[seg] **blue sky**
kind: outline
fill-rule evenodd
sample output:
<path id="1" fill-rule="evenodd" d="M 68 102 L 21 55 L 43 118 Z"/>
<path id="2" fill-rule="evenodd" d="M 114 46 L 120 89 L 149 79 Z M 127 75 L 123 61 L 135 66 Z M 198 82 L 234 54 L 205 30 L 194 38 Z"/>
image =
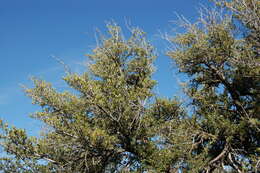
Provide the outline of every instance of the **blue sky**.
<path id="1" fill-rule="evenodd" d="M 0 80 L 0 117 L 12 125 L 27 129 L 30 134 L 37 134 L 37 129 L 41 126 L 39 122 L 29 119 L 28 115 L 37 110 L 41 110 L 37 106 L 33 106 L 30 99 L 26 97 L 19 85 L 21 84 L 31 86 L 29 78 L 31 76 L 39 77 L 53 83 L 56 88 L 62 90 L 64 86 L 60 78 L 64 75 L 63 67 L 51 56 L 53 55 L 63 60 L 74 72 L 80 72 L 84 69 L 81 64 L 86 58 L 84 54 L 89 53 L 95 45 L 95 28 L 105 31 L 105 22 L 112 19 L 120 25 L 124 26 L 127 21 L 131 21 L 131 24 L 139 27 L 146 31 L 150 40 L 155 46 L 158 52 L 159 56 L 155 64 L 157 71 L 153 77 L 160 83 L 155 90 L 157 94 L 168 97 L 179 94 L 178 83 L 181 79 L 176 76 L 174 68 L 170 59 L 164 55 L 167 48 L 166 43 L 160 38 L 160 34 L 171 30 L 173 25 L 171 21 L 176 20 L 176 13 L 181 14 L 189 19 L 194 20 L 198 13 L 196 12 L 200 3 L 206 4 L 207 0 L 100 0 L 0 0 Z"/>

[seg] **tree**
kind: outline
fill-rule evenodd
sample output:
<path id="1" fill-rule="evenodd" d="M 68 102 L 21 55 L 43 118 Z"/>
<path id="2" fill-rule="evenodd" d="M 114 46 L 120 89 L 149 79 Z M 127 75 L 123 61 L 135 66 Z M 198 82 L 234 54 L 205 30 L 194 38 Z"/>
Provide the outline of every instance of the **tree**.
<path id="1" fill-rule="evenodd" d="M 178 35 L 172 40 L 176 47 L 174 50 L 169 52 L 169 56 L 173 58 L 181 71 L 188 75 L 191 79 L 189 85 L 186 89 L 188 94 L 192 100 L 191 104 L 194 109 L 192 116 L 194 120 L 192 125 L 185 127 L 191 130 L 190 139 L 187 139 L 189 154 L 182 153 L 183 163 L 191 170 L 210 172 L 217 169 L 225 170 L 225 166 L 228 166 L 237 172 L 258 172 L 260 160 L 260 113 L 259 109 L 260 105 L 260 36 L 260 3 L 256 0 L 232 0 L 230 1 L 216 1 L 217 5 L 224 10 L 229 10 L 232 14 L 227 13 L 222 14 L 216 11 L 210 11 L 206 14 L 202 14 L 200 20 L 195 24 L 191 24 L 183 20 L 181 24 L 186 29 L 186 33 Z M 174 142 L 178 137 L 177 133 L 168 133 Z"/>
<path id="2" fill-rule="evenodd" d="M 69 73 L 64 78 L 68 85 L 80 93 L 77 95 L 67 92 L 59 93 L 48 83 L 42 80 L 34 79 L 35 88 L 24 90 L 32 99 L 34 104 L 42 106 L 42 111 L 33 114 L 33 118 L 39 119 L 48 126 L 48 131 L 44 133 L 41 138 L 33 138 L 26 136 L 24 130 L 13 128 L 10 129 L 2 124 L 5 133 L 2 137 L 4 140 L 2 144 L 7 153 L 14 156 L 10 158 L 3 158 L 3 164 L 2 169 L 13 172 L 14 165 L 18 166 L 17 173 L 23 169 L 30 172 L 46 171 L 53 172 L 102 172 L 116 170 L 123 170 L 126 166 L 135 169 L 142 166 L 137 165 L 156 147 L 150 140 L 149 129 L 145 122 L 146 112 L 146 104 L 152 95 L 151 90 L 156 83 L 150 78 L 153 71 L 152 63 L 156 57 L 152 46 L 146 41 L 144 33 L 135 27 L 131 32 L 131 37 L 127 40 L 123 37 L 120 27 L 113 24 L 108 25 L 109 38 L 101 38 L 101 43 L 93 50 L 93 54 L 87 56 L 93 61 L 89 66 L 89 73 L 87 72 L 82 75 Z"/>
<path id="3" fill-rule="evenodd" d="M 26 88 L 25 92 L 32 98 L 33 103 L 42 106 L 42 111 L 34 113 L 32 117 L 41 121 L 48 127 L 41 137 L 29 137 L 24 130 L 10 127 L 1 121 L 1 145 L 5 153 L 0 159 L 0 168 L 5 172 L 169 172 L 199 172 L 203 173 L 218 172 L 258 172 L 260 165 L 260 60 L 260 19 L 260 3 L 256 0 L 233 0 L 229 1 L 215 0 L 216 5 L 225 12 L 222 14 L 217 11 L 209 11 L 194 24 L 182 20 L 180 25 L 187 29 L 185 33 L 169 38 L 175 48 L 167 53 L 175 62 L 181 73 L 187 74 L 190 80 L 184 89 L 190 100 L 189 104 L 192 110 L 186 109 L 178 98 L 168 99 L 159 98 L 153 94 L 153 88 L 156 83 L 151 77 L 153 70 L 153 62 L 156 57 L 154 49 L 145 37 L 145 33 L 136 27 L 131 30 L 131 35 L 127 40 L 123 35 L 120 27 L 115 24 L 108 24 L 109 37 L 100 37 L 100 43 L 88 57 L 91 61 L 87 71 L 83 75 L 67 72 L 64 81 L 78 93 L 58 92 L 47 82 L 34 78 L 35 88 Z"/>

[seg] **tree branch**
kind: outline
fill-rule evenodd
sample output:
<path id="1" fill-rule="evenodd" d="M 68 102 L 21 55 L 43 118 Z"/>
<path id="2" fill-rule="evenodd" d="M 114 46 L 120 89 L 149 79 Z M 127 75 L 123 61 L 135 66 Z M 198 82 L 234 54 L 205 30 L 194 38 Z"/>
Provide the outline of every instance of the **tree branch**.
<path id="1" fill-rule="evenodd" d="M 223 156 L 227 153 L 228 149 L 228 145 L 226 144 L 224 148 L 220 154 L 212 160 L 209 162 L 209 166 L 210 165 L 217 161 L 223 157 L 225 157 Z"/>
<path id="2" fill-rule="evenodd" d="M 243 172 L 235 162 L 232 157 L 231 153 L 229 153 L 228 156 L 230 163 L 231 161 L 231 166 L 240 173 L 244 173 Z"/>

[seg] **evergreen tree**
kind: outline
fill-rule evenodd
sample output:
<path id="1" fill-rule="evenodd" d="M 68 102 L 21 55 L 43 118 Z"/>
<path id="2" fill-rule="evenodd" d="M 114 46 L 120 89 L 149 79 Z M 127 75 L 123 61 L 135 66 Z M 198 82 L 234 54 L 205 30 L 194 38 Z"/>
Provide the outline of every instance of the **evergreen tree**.
<path id="1" fill-rule="evenodd" d="M 223 13 L 216 11 L 208 11 L 208 13 L 202 13 L 200 20 L 195 24 L 191 24 L 183 20 L 181 24 L 186 30 L 185 34 L 180 34 L 170 40 L 176 45 L 174 50 L 168 53 L 175 61 L 181 72 L 187 74 L 191 79 L 186 89 L 187 93 L 191 99 L 191 104 L 194 109 L 192 116 L 193 122 L 184 128 L 175 127 L 179 130 L 182 129 L 181 134 L 190 129 L 190 133 L 184 137 L 187 145 L 187 150 L 181 149 L 181 160 L 184 166 L 192 172 L 212 172 L 218 169 L 223 171 L 228 167 L 237 172 L 258 172 L 260 168 L 260 59 L 260 2 L 257 0 L 233 0 L 229 1 L 216 1 L 217 5 L 222 9 Z M 167 133 L 172 139 L 173 146 L 179 143 L 178 133 L 174 132 Z M 229 16 L 227 12 L 232 13 Z"/>
<path id="2" fill-rule="evenodd" d="M 32 98 L 34 104 L 41 106 L 42 110 L 33 114 L 32 117 L 42 121 L 47 127 L 41 137 L 29 137 L 23 129 L 10 127 L 1 121 L 1 146 L 5 153 L 0 159 L 0 169 L 4 172 L 124 172 L 190 172 L 194 173 L 227 172 L 260 172 L 260 4 L 258 0 L 215 0 L 216 5 L 223 13 L 216 11 L 208 11 L 202 14 L 198 22 L 192 24 L 183 19 L 180 24 L 187 31 L 169 38 L 175 48 L 167 53 L 175 62 L 181 73 L 188 75 L 190 80 L 184 89 L 190 100 L 189 106 L 193 109 L 185 109 L 177 98 L 169 99 L 158 98 L 152 92 L 156 81 L 152 80 L 153 65 L 156 55 L 152 46 L 146 39 L 144 32 L 137 28 L 133 28 L 128 39 L 124 37 L 119 26 L 112 24 L 108 25 L 109 37 L 101 37 L 100 43 L 88 57 L 92 61 L 84 74 L 69 73 L 62 79 L 73 89 L 78 92 L 58 92 L 50 83 L 34 78 L 34 88 L 26 88 L 25 92 Z"/>
<path id="3" fill-rule="evenodd" d="M 34 104 L 42 106 L 42 111 L 34 113 L 31 117 L 41 120 L 49 129 L 39 138 L 28 137 L 23 129 L 9 128 L 2 123 L 2 128 L 4 131 L 2 145 L 7 153 L 13 156 L 2 159 L 2 169 L 8 172 L 50 172 L 107 172 L 120 171 L 127 168 L 136 170 L 142 167 L 141 162 L 151 152 L 155 149 L 155 145 L 150 140 L 149 128 L 145 121 L 147 105 L 152 94 L 151 91 L 156 82 L 150 78 L 153 71 L 152 63 L 156 57 L 152 46 L 146 41 L 144 32 L 136 28 L 131 31 L 131 36 L 128 40 L 123 37 L 120 27 L 114 24 L 108 24 L 109 38 L 101 37 L 100 43 L 88 57 L 92 62 L 87 69 L 90 71 L 81 75 L 70 73 L 63 80 L 80 94 L 73 94 L 65 91 L 61 93 L 57 92 L 51 85 L 51 84 L 39 79 L 33 79 L 35 87 L 31 89 L 25 89 L 25 91 L 32 99 Z"/>

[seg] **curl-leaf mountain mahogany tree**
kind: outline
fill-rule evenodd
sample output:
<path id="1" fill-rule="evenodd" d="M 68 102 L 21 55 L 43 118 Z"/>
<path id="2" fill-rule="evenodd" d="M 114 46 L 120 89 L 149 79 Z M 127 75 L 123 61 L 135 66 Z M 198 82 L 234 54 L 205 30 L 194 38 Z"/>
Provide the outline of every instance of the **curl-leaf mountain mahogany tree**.
<path id="1" fill-rule="evenodd" d="M 234 0 L 228 1 L 220 0 L 216 2 L 219 7 L 232 13 L 231 17 L 212 10 L 206 14 L 202 14 L 200 20 L 195 24 L 191 24 L 185 21 L 180 24 L 186 29 L 186 33 L 178 35 L 174 38 L 170 39 L 175 45 L 175 49 L 167 54 L 175 60 L 181 72 L 187 74 L 191 79 L 186 91 L 192 100 L 191 104 L 194 109 L 191 119 L 194 119 L 193 124 L 186 127 L 187 131 L 192 131 L 185 140 L 186 148 L 187 154 L 182 154 L 182 163 L 192 172 L 208 172 L 229 170 L 233 170 L 240 173 L 245 172 L 260 172 L 260 1 L 256 0 Z M 178 134 L 173 131 L 166 134 L 172 143 L 176 145 L 179 139 Z"/>
<path id="2" fill-rule="evenodd" d="M 150 116 L 146 104 L 152 96 L 151 91 L 156 82 L 150 78 L 153 71 L 152 63 L 156 57 L 153 48 L 146 40 L 143 32 L 138 29 L 133 29 L 131 37 L 127 40 L 124 39 L 119 27 L 115 25 L 108 25 L 108 30 L 110 37 L 106 39 L 102 39 L 100 45 L 93 50 L 93 54 L 87 56 L 94 62 L 89 65 L 89 72 L 82 75 L 74 74 L 68 74 L 64 79 L 68 85 L 78 91 L 81 94 L 75 95 L 68 92 L 58 93 L 50 84 L 38 79 L 33 79 L 35 86 L 33 89 L 25 89 L 26 93 L 32 98 L 34 104 L 38 104 L 42 107 L 42 111 L 34 113 L 33 117 L 42 121 L 50 128 L 46 131 L 41 138 L 33 138 L 27 137 L 24 131 L 19 129 L 13 128 L 9 129 L 2 125 L 5 133 L 1 138 L 4 140 L 2 144 L 7 153 L 14 155 L 9 159 L 5 158 L 2 167 L 7 171 L 21 171 L 22 169 L 34 172 L 40 171 L 61 172 L 101 172 L 128 169 L 143 169 L 149 164 L 147 160 L 156 149 L 156 144 L 150 140 L 153 136 L 151 127 L 153 119 Z"/>
<path id="3" fill-rule="evenodd" d="M 260 5 L 258 0 L 233 0 L 229 1 L 219 0 L 215 4 L 220 8 L 230 12 L 223 15 L 214 11 L 209 12 L 206 17 L 202 16 L 196 24 L 182 22 L 186 32 L 169 39 L 176 47 L 167 54 L 174 59 L 180 71 L 188 75 L 191 79 L 185 89 L 186 94 L 191 98 L 190 106 L 193 111 L 185 110 L 177 99 L 172 100 L 157 98 L 153 95 L 152 89 L 156 82 L 150 78 L 153 71 L 152 64 L 156 57 L 153 48 L 146 40 L 143 32 L 138 29 L 133 29 L 129 38 L 125 40 L 118 25 L 108 25 L 109 37 L 101 39 L 100 43 L 89 57 L 92 62 L 88 68 L 88 72 L 81 75 L 68 73 L 64 80 L 71 87 L 76 90 L 78 94 L 72 94 L 68 92 L 58 93 L 50 84 L 34 78 L 35 88 L 24 90 L 32 99 L 34 104 L 42 106 L 42 111 L 34 113 L 32 117 L 41 120 L 48 128 L 40 138 L 28 137 L 24 130 L 9 127 L 2 122 L 1 146 L 5 152 L 1 157 L 0 167 L 3 172 L 164 172 L 172 173 L 180 171 L 196 173 L 249 172 L 255 173 L 260 171 L 260 40 Z"/>

